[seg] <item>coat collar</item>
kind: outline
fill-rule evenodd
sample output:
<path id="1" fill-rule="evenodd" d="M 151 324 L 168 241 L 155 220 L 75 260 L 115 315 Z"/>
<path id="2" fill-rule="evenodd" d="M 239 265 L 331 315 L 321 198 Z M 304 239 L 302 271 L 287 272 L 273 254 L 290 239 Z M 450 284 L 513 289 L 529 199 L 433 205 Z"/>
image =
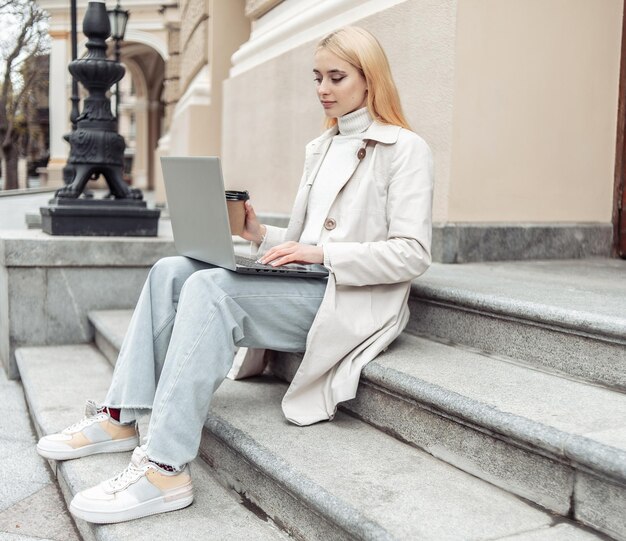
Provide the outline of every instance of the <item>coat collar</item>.
<path id="1" fill-rule="evenodd" d="M 385 144 L 393 144 L 397 142 L 401 128 L 400 126 L 385 124 L 374 120 L 370 126 L 362 135 L 362 139 L 374 141 Z M 338 126 L 336 125 L 327 130 L 307 145 L 307 150 L 312 154 L 318 154 L 324 149 L 325 143 L 338 133 Z"/>

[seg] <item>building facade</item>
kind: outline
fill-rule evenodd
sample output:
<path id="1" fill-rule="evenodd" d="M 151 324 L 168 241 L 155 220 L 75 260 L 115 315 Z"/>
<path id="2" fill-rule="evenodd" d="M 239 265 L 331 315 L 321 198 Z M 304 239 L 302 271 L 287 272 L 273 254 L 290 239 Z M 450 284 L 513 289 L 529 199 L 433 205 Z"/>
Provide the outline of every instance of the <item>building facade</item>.
<path id="1" fill-rule="evenodd" d="M 300 175 L 304 144 L 321 132 L 323 117 L 311 75 L 314 44 L 328 31 L 352 23 L 372 31 L 386 49 L 410 125 L 430 144 L 435 156 L 436 178 L 434 207 L 436 259 L 449 262 L 520 257 L 603 255 L 610 253 L 622 180 L 615 174 L 624 0 L 320 0 L 185 0 L 165 5 L 139 0 L 127 0 L 123 6 L 132 12 L 121 56 L 133 80 L 134 101 L 121 102 L 123 112 L 135 115 L 133 182 L 155 188 L 158 200 L 164 200 L 158 160 L 160 155 L 221 155 L 227 187 L 248 189 L 258 212 L 288 215 Z M 51 94 L 68 92 L 67 60 L 69 52 L 67 6 L 58 0 L 39 0 L 52 16 Z M 68 130 L 68 108 L 55 99 L 50 121 L 52 167 L 61 167 L 68 151 L 60 136 Z"/>

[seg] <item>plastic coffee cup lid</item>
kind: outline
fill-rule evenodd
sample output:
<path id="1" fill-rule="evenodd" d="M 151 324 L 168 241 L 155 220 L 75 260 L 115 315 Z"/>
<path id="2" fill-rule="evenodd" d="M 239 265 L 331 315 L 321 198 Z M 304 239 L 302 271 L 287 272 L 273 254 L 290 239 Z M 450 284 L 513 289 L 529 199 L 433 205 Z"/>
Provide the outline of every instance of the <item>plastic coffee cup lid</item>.
<path id="1" fill-rule="evenodd" d="M 225 191 L 225 194 L 226 200 L 233 201 L 244 200 L 244 201 L 249 199 L 249 192 L 247 191 L 241 191 L 227 190 L 229 191 Z"/>

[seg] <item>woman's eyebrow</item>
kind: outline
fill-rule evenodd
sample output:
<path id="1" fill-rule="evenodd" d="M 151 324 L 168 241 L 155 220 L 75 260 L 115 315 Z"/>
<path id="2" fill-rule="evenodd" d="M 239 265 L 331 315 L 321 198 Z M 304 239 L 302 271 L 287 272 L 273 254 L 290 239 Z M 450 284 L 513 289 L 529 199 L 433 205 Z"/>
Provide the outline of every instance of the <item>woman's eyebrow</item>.
<path id="1" fill-rule="evenodd" d="M 346 72 L 342 71 L 344 70 L 336 69 L 331 69 L 326 72 L 329 74 L 339 74 L 346 75 Z M 314 69 L 313 68 L 313 72 L 317 74 L 321 74 L 320 70 Z"/>

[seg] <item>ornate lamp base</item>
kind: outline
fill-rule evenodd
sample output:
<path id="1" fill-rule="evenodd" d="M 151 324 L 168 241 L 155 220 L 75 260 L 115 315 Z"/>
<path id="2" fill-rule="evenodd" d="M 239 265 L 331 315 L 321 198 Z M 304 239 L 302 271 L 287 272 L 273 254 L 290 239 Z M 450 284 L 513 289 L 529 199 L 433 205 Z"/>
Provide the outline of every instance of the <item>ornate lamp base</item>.
<path id="1" fill-rule="evenodd" d="M 147 208 L 146 202 L 138 200 L 75 199 L 53 198 L 47 207 L 41 207 L 40 211 L 42 216 L 42 230 L 51 235 L 102 236 L 134 236 L 155 237 L 158 233 L 158 222 L 161 210 Z"/>

